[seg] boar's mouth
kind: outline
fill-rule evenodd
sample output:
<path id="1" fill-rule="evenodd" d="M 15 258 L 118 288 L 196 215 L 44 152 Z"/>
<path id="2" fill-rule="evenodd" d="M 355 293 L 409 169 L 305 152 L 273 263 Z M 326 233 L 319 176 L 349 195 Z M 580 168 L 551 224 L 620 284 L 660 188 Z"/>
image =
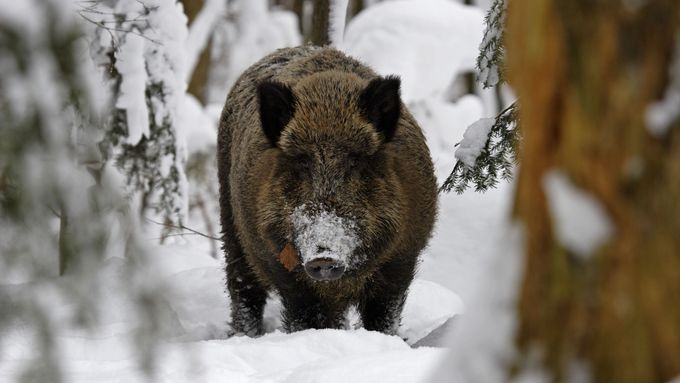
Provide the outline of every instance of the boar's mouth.
<path id="1" fill-rule="evenodd" d="M 325 210 L 308 209 L 304 204 L 294 209 L 290 217 L 293 228 L 294 243 L 299 252 L 305 271 L 312 279 L 320 281 L 327 281 L 339 279 L 349 267 L 353 266 L 353 254 L 360 245 L 360 240 L 358 236 L 355 223 L 351 220 L 340 217 L 334 212 Z"/>

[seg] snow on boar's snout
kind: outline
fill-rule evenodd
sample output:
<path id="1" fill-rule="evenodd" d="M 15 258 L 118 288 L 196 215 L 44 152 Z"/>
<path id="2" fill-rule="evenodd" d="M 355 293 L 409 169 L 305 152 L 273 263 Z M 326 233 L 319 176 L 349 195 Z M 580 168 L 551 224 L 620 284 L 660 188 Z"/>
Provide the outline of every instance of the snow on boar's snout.
<path id="1" fill-rule="evenodd" d="M 315 212 L 302 205 L 293 210 L 291 220 L 294 230 L 294 243 L 299 252 L 305 271 L 313 280 L 326 281 L 339 279 L 344 273 L 345 269 L 356 264 L 355 249 L 361 244 L 355 228 L 356 224 L 351 220 L 339 217 L 333 212 L 323 210 Z"/>

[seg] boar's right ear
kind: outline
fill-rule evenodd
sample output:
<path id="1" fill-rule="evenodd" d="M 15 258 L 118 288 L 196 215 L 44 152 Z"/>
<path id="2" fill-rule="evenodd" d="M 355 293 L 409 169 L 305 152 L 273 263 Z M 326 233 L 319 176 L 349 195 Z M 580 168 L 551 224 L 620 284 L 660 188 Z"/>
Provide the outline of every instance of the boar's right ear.
<path id="1" fill-rule="evenodd" d="M 389 76 L 385 78 L 379 77 L 370 81 L 360 96 L 359 101 L 359 106 L 364 115 L 375 127 L 379 133 L 382 133 L 385 142 L 389 142 L 395 133 L 401 111 L 400 86 L 400 79 L 396 76 Z"/>
<path id="2" fill-rule="evenodd" d="M 282 131 L 293 116 L 295 99 L 291 89 L 287 85 L 272 81 L 266 81 L 259 84 L 257 88 L 261 123 L 263 131 L 265 135 L 273 147 L 276 147 Z"/>

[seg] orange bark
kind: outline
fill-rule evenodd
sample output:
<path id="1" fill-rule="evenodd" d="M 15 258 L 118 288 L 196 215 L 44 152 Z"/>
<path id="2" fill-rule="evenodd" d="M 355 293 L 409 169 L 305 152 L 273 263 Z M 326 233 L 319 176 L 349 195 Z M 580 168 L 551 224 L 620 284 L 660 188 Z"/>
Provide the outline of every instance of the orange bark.
<path id="1" fill-rule="evenodd" d="M 647 106 L 662 95 L 668 81 L 668 68 L 676 37 L 680 31 L 680 1 L 666 0 L 641 2 L 636 8 L 621 1 L 550 0 L 537 2 L 510 0 L 506 33 L 507 75 L 521 102 L 520 116 L 523 139 L 515 207 L 515 214 L 525 227 L 527 256 L 519 307 L 521 321 L 517 342 L 525 354 L 536 344 L 543 350 L 544 365 L 556 381 L 564 381 L 570 363 L 576 360 L 586 361 L 596 382 L 666 382 L 680 374 L 680 184 L 680 129 L 676 124 L 663 139 L 652 137 L 645 126 L 644 117 Z M 546 171 L 554 168 L 563 171 L 575 185 L 595 196 L 603 204 L 615 227 L 615 234 L 587 261 L 575 257 L 555 238 L 542 184 Z"/>

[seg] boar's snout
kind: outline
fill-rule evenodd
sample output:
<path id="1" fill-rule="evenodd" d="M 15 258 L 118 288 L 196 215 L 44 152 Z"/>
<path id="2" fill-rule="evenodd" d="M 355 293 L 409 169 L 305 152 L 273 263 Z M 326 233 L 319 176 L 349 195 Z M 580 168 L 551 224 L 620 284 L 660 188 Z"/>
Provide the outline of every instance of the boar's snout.
<path id="1" fill-rule="evenodd" d="M 304 268 L 306 272 L 312 279 L 320 281 L 330 281 L 339 279 L 344 274 L 345 266 L 341 263 L 335 260 L 328 258 L 316 258 L 305 263 Z"/>

